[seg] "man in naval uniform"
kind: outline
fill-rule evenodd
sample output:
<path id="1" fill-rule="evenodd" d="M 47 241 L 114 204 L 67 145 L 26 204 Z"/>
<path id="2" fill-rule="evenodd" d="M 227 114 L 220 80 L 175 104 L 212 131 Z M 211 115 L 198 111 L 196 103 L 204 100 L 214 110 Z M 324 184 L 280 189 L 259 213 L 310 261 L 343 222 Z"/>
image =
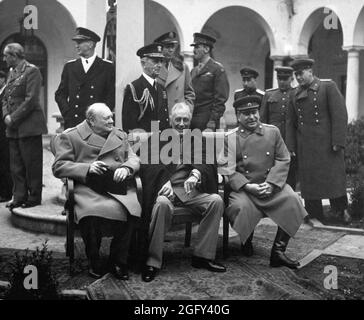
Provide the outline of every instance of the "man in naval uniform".
<path id="1" fill-rule="evenodd" d="M 95 51 L 96 43 L 100 41 L 100 37 L 92 31 L 85 28 L 76 28 L 76 33 L 72 40 L 76 43 L 75 47 L 80 58 L 67 62 L 64 67 L 61 77 L 61 81 L 55 94 L 55 98 L 64 121 L 64 125 L 65 129 L 75 126 L 85 120 L 85 113 L 88 106 L 94 103 L 101 102 L 105 103 L 112 110 L 114 110 L 115 100 L 115 69 L 113 63 L 107 60 L 102 59 L 97 56 Z"/>
<path id="2" fill-rule="evenodd" d="M 290 104 L 287 125 L 287 145 L 290 152 L 297 154 L 298 164 L 298 175 L 300 183 L 302 196 L 305 201 L 305 205 L 310 217 L 319 218 L 323 217 L 322 199 L 329 199 L 333 214 L 343 218 L 344 222 L 350 222 L 350 216 L 347 211 L 346 174 L 345 170 L 344 151 L 346 140 L 347 125 L 348 117 L 345 102 L 343 97 L 334 81 L 320 79 L 314 76 L 312 69 L 315 60 L 309 59 L 295 59 L 292 64 L 299 87 L 295 91 L 294 101 Z"/>
<path id="3" fill-rule="evenodd" d="M 264 94 L 265 94 L 263 90 L 257 89 L 257 84 L 256 82 L 259 75 L 259 73 L 254 69 L 249 67 L 245 67 L 240 70 L 240 73 L 242 78 L 243 88 L 241 89 L 236 90 L 234 94 L 234 101 L 246 96 L 250 96 L 255 95 L 260 97 L 263 98 Z"/>
<path id="4" fill-rule="evenodd" d="M 141 76 L 126 86 L 124 94 L 122 113 L 122 128 L 127 132 L 137 129 L 141 129 L 147 132 L 151 132 L 151 121 L 159 121 L 159 130 L 163 130 L 170 127 L 169 120 L 167 94 L 165 88 L 155 80 L 160 73 L 164 57 L 162 51 L 163 45 L 158 43 L 153 43 L 139 49 L 136 54 L 140 57 L 141 64 L 143 71 Z"/>
<path id="5" fill-rule="evenodd" d="M 222 64 L 214 60 L 211 56 L 213 47 L 216 39 L 208 35 L 200 33 L 194 33 L 194 43 L 190 45 L 194 47 L 194 59 L 198 60 L 198 65 L 191 70 L 192 81 L 192 85 L 195 91 L 196 97 L 191 126 L 191 129 L 199 128 L 201 131 L 207 128 L 214 130 L 219 128 L 220 124 L 220 119 L 223 115 L 225 111 L 225 104 L 229 96 L 229 82 L 224 68 Z"/>
<path id="6" fill-rule="evenodd" d="M 233 105 L 240 126 L 228 133 L 225 141 L 224 152 L 228 160 L 221 172 L 228 176 L 228 182 L 232 190 L 229 196 L 229 204 L 226 211 L 233 228 L 239 234 L 242 245 L 246 242 L 261 218 L 268 216 L 278 225 L 278 229 L 271 252 L 270 263 L 271 267 L 285 266 L 294 269 L 300 265 L 286 256 L 285 251 L 289 241 L 296 233 L 307 214 L 298 196 L 286 182 L 289 168 L 290 158 L 289 153 L 277 127 L 260 122 L 259 111 L 261 100 L 259 96 L 247 96 L 235 101 Z"/>
<path id="7" fill-rule="evenodd" d="M 294 88 L 292 88 L 291 84 L 293 80 L 293 68 L 286 66 L 282 66 L 274 68 L 277 74 L 278 88 L 267 89 L 262 101 L 262 105 L 260 111 L 260 118 L 262 123 L 272 124 L 279 128 L 282 138 L 286 143 L 286 123 L 289 103 L 293 100 L 294 94 Z M 290 169 L 288 175 L 287 182 L 295 191 L 296 181 L 296 175 L 297 165 L 295 156 L 291 156 Z"/>

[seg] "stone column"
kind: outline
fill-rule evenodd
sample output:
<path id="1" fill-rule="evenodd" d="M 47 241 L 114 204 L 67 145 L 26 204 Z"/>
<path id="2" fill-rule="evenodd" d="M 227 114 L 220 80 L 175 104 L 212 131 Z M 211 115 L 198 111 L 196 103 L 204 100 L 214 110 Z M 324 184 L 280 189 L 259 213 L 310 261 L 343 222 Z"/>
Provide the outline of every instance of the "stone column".
<path id="1" fill-rule="evenodd" d="M 277 72 L 276 74 L 275 68 L 283 65 L 283 61 L 284 57 L 282 56 L 271 56 L 270 58 L 274 61 L 273 68 L 273 88 L 277 88 L 278 87 L 277 76 Z"/>
<path id="2" fill-rule="evenodd" d="M 116 57 L 116 103 L 115 110 L 116 126 L 121 128 L 121 117 L 123 97 L 124 87 L 130 82 L 134 80 L 141 75 L 142 71 L 140 63 L 140 59 L 136 56 L 136 51 L 144 45 L 144 0 L 134 0 L 132 1 L 128 1 L 128 5 L 122 5 L 122 1 L 117 8 L 117 18 Z"/>
<path id="3" fill-rule="evenodd" d="M 359 59 L 359 51 L 364 48 L 353 46 L 349 47 L 344 47 L 343 49 L 348 51 L 347 70 L 346 96 L 346 104 L 348 112 L 348 121 L 350 122 L 358 117 L 359 105 L 359 94 L 360 86 L 359 88 L 360 82 L 359 84 L 360 79 L 359 74 L 360 70 Z"/>

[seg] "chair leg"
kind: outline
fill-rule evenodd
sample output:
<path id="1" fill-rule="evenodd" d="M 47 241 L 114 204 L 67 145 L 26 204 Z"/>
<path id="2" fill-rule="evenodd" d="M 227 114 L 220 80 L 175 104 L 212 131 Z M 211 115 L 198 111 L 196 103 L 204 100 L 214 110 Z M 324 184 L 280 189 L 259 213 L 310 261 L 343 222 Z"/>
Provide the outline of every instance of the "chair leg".
<path id="1" fill-rule="evenodd" d="M 227 259 L 229 255 L 228 251 L 229 233 L 229 220 L 228 218 L 224 213 L 223 218 L 223 255 L 224 259 Z"/>
<path id="2" fill-rule="evenodd" d="M 74 221 L 70 219 L 67 219 L 67 230 L 66 249 L 66 254 L 69 258 L 69 271 L 72 276 L 74 269 L 74 229 L 75 231 Z"/>
<path id="3" fill-rule="evenodd" d="M 190 247 L 191 240 L 192 228 L 192 222 L 186 222 L 186 227 L 185 231 L 186 229 L 185 236 L 185 247 Z"/>

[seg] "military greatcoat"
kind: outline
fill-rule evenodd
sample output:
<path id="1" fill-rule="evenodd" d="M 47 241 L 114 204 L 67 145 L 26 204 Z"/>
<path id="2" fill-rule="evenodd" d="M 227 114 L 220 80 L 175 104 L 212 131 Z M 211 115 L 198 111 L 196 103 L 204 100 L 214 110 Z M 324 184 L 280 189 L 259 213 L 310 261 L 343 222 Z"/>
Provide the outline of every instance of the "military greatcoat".
<path id="1" fill-rule="evenodd" d="M 261 218 L 266 215 L 291 236 L 293 237 L 307 214 L 298 196 L 286 182 L 290 161 L 290 156 L 277 127 L 261 123 L 252 133 L 241 127 L 235 129 L 227 134 L 225 142 L 225 158 L 222 154 L 219 159 L 219 164 L 223 166 L 220 173 L 228 176 L 230 186 L 232 190 L 229 197 L 229 205 L 226 211 L 234 229 L 238 232 L 242 243 L 248 238 Z M 253 195 L 244 191 L 243 187 L 249 183 L 259 183 L 267 182 L 273 185 L 275 190 L 274 194 L 266 199 L 260 199 Z"/>
<path id="2" fill-rule="evenodd" d="M 287 138 L 286 142 L 289 149 L 297 154 L 299 179 L 301 186 L 302 198 L 309 200 L 335 198 L 346 195 L 346 179 L 344 157 L 344 150 L 342 149 L 336 152 L 331 147 L 335 145 L 343 147 L 345 146 L 348 117 L 344 99 L 333 80 L 321 80 L 315 77 L 314 80 L 308 88 L 297 88 L 295 92 L 294 100 L 289 107 L 289 113 L 287 121 Z"/>

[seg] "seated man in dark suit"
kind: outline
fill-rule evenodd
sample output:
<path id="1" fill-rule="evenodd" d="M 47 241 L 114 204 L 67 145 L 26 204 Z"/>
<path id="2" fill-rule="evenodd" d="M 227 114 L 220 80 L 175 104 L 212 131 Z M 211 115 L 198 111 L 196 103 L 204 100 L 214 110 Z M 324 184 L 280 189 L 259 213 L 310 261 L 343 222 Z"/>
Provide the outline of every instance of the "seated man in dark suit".
<path id="1" fill-rule="evenodd" d="M 90 106 L 86 112 L 86 120 L 75 127 L 68 129 L 55 139 L 55 160 L 52 167 L 54 175 L 58 178 L 71 178 L 75 180 L 75 214 L 85 246 L 87 257 L 89 261 L 89 274 L 97 278 L 101 276 L 99 253 L 101 241 L 101 225 L 108 221 L 112 221 L 113 237 L 110 248 L 110 260 L 112 271 L 116 277 L 124 280 L 128 280 L 127 258 L 135 217 L 140 217 L 141 209 L 136 193 L 135 188 L 131 182 L 133 174 L 139 169 L 140 161 L 131 148 L 128 142 L 126 133 L 113 126 L 113 115 L 110 109 L 103 103 L 97 103 Z"/>
<path id="2" fill-rule="evenodd" d="M 159 164 L 146 164 L 141 166 L 141 177 L 143 185 L 144 196 L 142 223 L 147 223 L 149 230 L 149 244 L 147 250 L 147 255 L 144 269 L 142 273 L 142 279 L 147 282 L 152 281 L 155 277 L 162 264 L 164 236 L 171 224 L 175 206 L 183 206 L 196 209 L 196 213 L 202 216 L 197 236 L 197 240 L 192 261 L 192 266 L 198 268 L 204 268 L 214 272 L 226 272 L 225 266 L 214 262 L 217 244 L 219 223 L 224 210 L 223 200 L 217 193 L 217 171 L 214 163 L 206 164 L 207 161 L 197 161 L 199 151 L 201 151 L 201 159 L 206 159 L 204 143 L 201 143 L 202 148 L 194 148 L 198 143 L 195 138 L 190 145 L 186 140 L 189 135 L 185 129 L 189 128 L 192 116 L 189 106 L 183 102 L 175 105 L 171 112 L 171 122 L 172 126 L 171 133 L 172 140 L 176 138 L 171 144 L 173 146 L 178 145 L 177 157 L 172 154 L 172 163 L 167 164 L 171 159 L 165 159 L 169 156 L 162 151 L 165 146 L 160 143 L 161 150 Z M 199 130 L 200 135 L 196 138 L 202 140 L 202 135 Z"/>

